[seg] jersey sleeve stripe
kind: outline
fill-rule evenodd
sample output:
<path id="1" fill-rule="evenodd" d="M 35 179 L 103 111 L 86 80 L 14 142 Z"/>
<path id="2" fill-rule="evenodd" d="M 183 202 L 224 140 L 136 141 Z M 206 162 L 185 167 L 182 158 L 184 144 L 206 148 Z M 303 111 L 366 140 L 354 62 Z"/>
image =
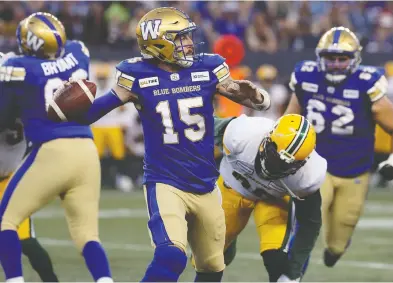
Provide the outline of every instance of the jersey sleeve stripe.
<path id="1" fill-rule="evenodd" d="M 229 71 L 226 76 L 225 74 L 225 76 L 220 78 L 220 79 L 217 80 L 220 82 L 221 82 L 228 78 L 230 75 Z"/>
<path id="2" fill-rule="evenodd" d="M 388 83 L 385 77 L 383 75 L 374 85 L 374 86 L 367 91 L 368 96 L 369 95 L 371 102 L 374 102 L 378 100 L 383 97 L 386 93 L 387 91 Z"/>
<path id="3" fill-rule="evenodd" d="M 23 81 L 25 78 L 26 74 L 26 70 L 22 67 L 18 67 L 4 66 L 5 67 L 0 67 L 0 81 Z"/>
<path id="4" fill-rule="evenodd" d="M 117 85 L 118 85 L 123 88 L 130 91 L 132 88 L 133 84 L 135 80 L 135 78 L 129 75 L 127 75 L 119 71 L 117 71 L 116 75 L 117 81 Z"/>

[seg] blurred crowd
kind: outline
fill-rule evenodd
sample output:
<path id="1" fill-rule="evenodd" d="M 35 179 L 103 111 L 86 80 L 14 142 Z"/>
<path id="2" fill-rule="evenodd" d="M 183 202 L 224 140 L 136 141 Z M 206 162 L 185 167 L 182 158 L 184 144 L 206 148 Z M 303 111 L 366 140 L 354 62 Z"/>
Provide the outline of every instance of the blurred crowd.
<path id="1" fill-rule="evenodd" d="M 347 1 L 343 2 L 325 1 L 246 1 L 242 2 L 220 1 L 216 2 L 196 1 L 129 1 L 125 2 L 117 1 L 96 2 L 90 1 L 11 1 L 9 2 L 0 2 L 0 48 L 5 47 L 12 48 L 16 46 L 15 36 L 15 29 L 20 20 L 32 12 L 41 11 L 47 11 L 56 15 L 64 24 L 69 38 L 83 40 L 89 45 L 108 45 L 120 48 L 136 48 L 135 28 L 138 21 L 149 9 L 161 6 L 174 6 L 188 13 L 201 29 L 201 36 L 205 44 L 205 51 L 210 50 L 216 35 L 231 34 L 235 35 L 245 42 L 248 48 L 257 52 L 273 53 L 279 50 L 295 50 L 314 49 L 320 35 L 331 27 L 342 25 L 353 29 L 361 40 L 366 52 L 393 52 L 393 2 L 383 1 Z"/>

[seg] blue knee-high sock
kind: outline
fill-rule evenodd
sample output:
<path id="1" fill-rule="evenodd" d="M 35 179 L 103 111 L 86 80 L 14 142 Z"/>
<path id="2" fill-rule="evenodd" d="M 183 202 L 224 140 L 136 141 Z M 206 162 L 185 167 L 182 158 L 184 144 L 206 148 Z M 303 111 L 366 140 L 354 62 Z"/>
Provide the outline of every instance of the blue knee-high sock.
<path id="1" fill-rule="evenodd" d="M 103 277 L 107 277 L 112 278 L 109 263 L 105 252 L 102 246 L 99 242 L 94 241 L 90 241 L 84 246 L 83 251 L 83 255 L 86 264 L 91 274 L 95 281 Z"/>
<path id="2" fill-rule="evenodd" d="M 186 266 L 187 262 L 187 257 L 185 253 L 181 250 L 174 246 L 160 246 L 156 247 L 153 260 L 148 267 L 143 278 L 142 278 L 141 282 L 177 282 L 181 274 L 184 270 Z"/>
<path id="3" fill-rule="evenodd" d="M 23 276 L 22 267 L 22 250 L 20 242 L 16 231 L 12 230 L 6 230 L 0 232 L 0 261 L 3 268 L 5 274 L 6 280 L 12 278 L 19 277 Z"/>

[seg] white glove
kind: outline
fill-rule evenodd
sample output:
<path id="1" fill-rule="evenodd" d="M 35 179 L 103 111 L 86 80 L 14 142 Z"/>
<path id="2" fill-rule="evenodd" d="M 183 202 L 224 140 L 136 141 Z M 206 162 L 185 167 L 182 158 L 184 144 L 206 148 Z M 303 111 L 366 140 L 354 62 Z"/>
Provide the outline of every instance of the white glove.
<path id="1" fill-rule="evenodd" d="M 381 175 L 387 180 L 393 180 L 393 154 L 391 154 L 388 159 L 382 162 L 378 165 L 378 170 Z"/>
<path id="2" fill-rule="evenodd" d="M 300 278 L 294 279 L 293 280 L 289 278 L 284 274 L 282 274 L 277 281 L 278 282 L 300 282 Z"/>

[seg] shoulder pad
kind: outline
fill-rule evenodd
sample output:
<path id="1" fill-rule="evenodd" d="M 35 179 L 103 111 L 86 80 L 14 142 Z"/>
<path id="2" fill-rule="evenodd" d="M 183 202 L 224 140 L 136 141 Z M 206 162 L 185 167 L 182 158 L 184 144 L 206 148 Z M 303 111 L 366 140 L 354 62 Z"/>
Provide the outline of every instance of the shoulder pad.
<path id="1" fill-rule="evenodd" d="M 71 51 L 76 50 L 81 51 L 86 57 L 90 58 L 90 54 L 88 49 L 82 41 L 76 40 L 67 40 L 65 47 L 65 49 L 67 49 Z"/>
<path id="2" fill-rule="evenodd" d="M 117 65 L 116 68 L 116 82 L 119 86 L 131 91 L 133 84 L 135 80 L 135 73 L 137 73 L 140 67 L 139 64 L 143 61 L 142 57 L 135 57 L 130 59 L 124 60 Z"/>
<path id="3" fill-rule="evenodd" d="M 318 190 L 322 185 L 325 179 L 327 171 L 327 163 L 326 159 L 321 156 L 314 150 L 311 154 L 309 159 L 304 166 L 300 169 L 296 175 L 295 173 L 295 178 L 299 178 L 296 186 L 300 189 L 298 196 L 302 197 L 306 196 Z M 296 177 L 297 174 L 299 174 L 300 175 Z"/>
<path id="4" fill-rule="evenodd" d="M 10 58 L 1 65 L 0 70 L 0 81 L 6 82 L 15 81 L 24 81 L 26 77 L 26 70 L 23 66 L 19 61 L 19 57 L 13 57 L 15 58 Z"/>
<path id="5" fill-rule="evenodd" d="M 122 73 L 131 74 L 138 72 L 140 68 L 140 63 L 144 62 L 142 57 L 132 57 L 134 58 L 127 59 L 120 62 L 116 67 L 116 69 L 122 72 Z"/>
<path id="6" fill-rule="evenodd" d="M 305 60 L 305 61 L 298 62 L 295 66 L 294 72 L 298 74 L 303 73 L 307 74 L 316 72 L 317 70 L 318 72 L 317 63 L 314 61 Z"/>
<path id="7" fill-rule="evenodd" d="M 359 84 L 367 93 L 371 101 L 374 102 L 378 100 L 384 96 L 387 92 L 388 84 L 386 77 L 384 75 L 385 69 L 371 66 L 364 66 L 362 64 L 354 74 L 355 78 L 359 80 Z"/>
<path id="8" fill-rule="evenodd" d="M 307 61 L 302 61 L 297 63 L 295 66 L 294 71 L 292 72 L 290 81 L 289 85 L 292 91 L 295 91 L 295 89 L 299 82 L 302 82 L 303 80 L 307 80 L 306 81 L 310 79 L 310 74 L 313 74 L 318 72 L 317 64 L 315 61 L 311 61 L 305 60 Z"/>
<path id="9" fill-rule="evenodd" d="M 204 66 L 214 68 L 224 63 L 225 62 L 225 58 L 217 54 L 205 53 L 203 53 L 202 56 L 202 62 Z"/>
<path id="10" fill-rule="evenodd" d="M 219 83 L 220 82 L 224 80 L 230 76 L 230 71 L 228 66 L 225 62 L 225 58 L 219 55 L 215 54 L 204 53 L 203 56 L 203 60 L 202 62 L 203 66 L 212 71 L 213 73 L 216 77 Z"/>

